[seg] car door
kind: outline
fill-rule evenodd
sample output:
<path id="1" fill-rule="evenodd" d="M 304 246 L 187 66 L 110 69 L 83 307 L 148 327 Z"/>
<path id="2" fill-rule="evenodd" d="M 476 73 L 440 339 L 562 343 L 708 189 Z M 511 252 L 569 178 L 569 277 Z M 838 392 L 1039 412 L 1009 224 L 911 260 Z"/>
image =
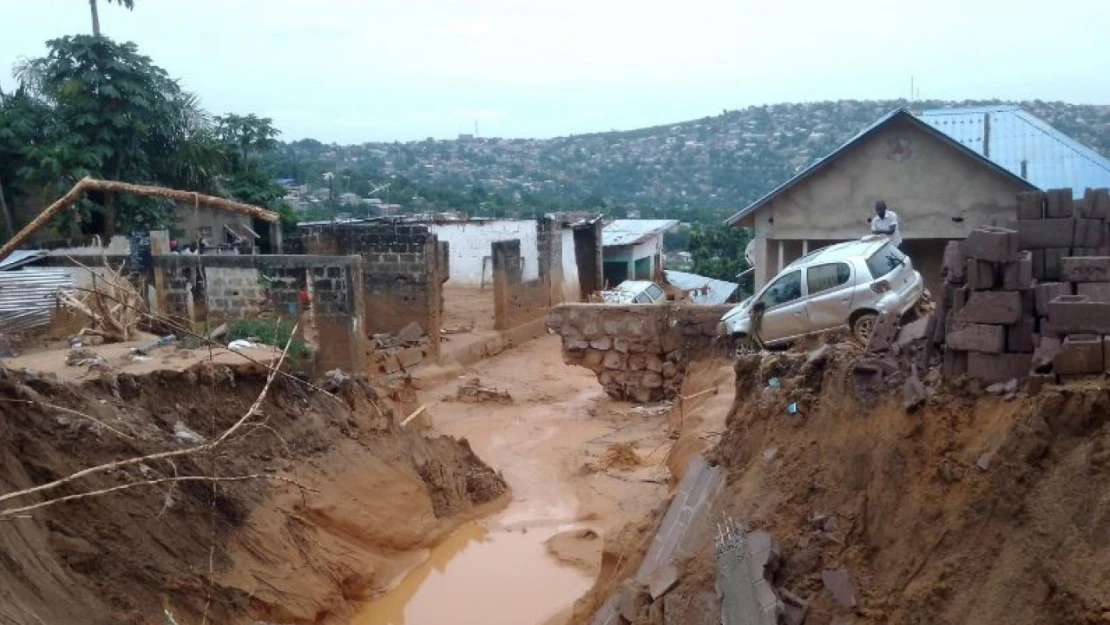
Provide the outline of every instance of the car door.
<path id="1" fill-rule="evenodd" d="M 847 324 L 851 312 L 853 275 L 851 265 L 845 262 L 832 262 L 808 266 L 805 271 L 807 291 L 806 303 L 807 315 L 813 331 L 823 331 Z"/>
<path id="2" fill-rule="evenodd" d="M 781 340 L 809 332 L 810 325 L 802 290 L 802 273 L 799 268 L 780 275 L 764 289 L 757 301 L 765 306 L 757 334 L 760 340 L 765 343 Z"/>

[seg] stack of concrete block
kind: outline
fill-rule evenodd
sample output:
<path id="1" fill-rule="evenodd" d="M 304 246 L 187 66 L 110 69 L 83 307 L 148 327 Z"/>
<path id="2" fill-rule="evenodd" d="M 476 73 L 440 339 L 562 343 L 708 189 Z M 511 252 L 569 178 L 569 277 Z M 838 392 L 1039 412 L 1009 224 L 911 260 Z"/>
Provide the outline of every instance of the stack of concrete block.
<path id="1" fill-rule="evenodd" d="M 1110 343 L 1104 337 L 1110 334 L 1110 190 L 1089 188 L 1082 200 L 1074 200 L 1071 189 L 1019 193 L 1016 219 L 977 229 L 965 241 L 948 244 L 944 265 L 946 281 L 933 338 L 945 344 L 944 372 L 950 375 L 965 374 L 992 382 L 1035 375 L 1049 377 L 1102 373 L 1110 362 Z"/>
<path id="2" fill-rule="evenodd" d="M 943 369 L 946 375 L 966 374 L 985 381 L 996 382 L 1026 377 L 1031 369 L 1036 329 L 1033 253 L 1020 249 L 1020 235 L 1017 230 L 991 226 L 986 226 L 973 231 L 965 241 L 950 243 L 946 249 L 943 268 L 945 284 L 936 313 L 933 336 L 938 341 L 942 336 L 945 347 Z"/>
<path id="3" fill-rule="evenodd" d="M 1088 189 L 1082 200 L 1074 201 L 1072 189 L 1054 189 L 1046 192 L 1034 191 L 1018 194 L 1016 219 L 1000 225 L 1018 231 L 1020 249 L 1032 251 L 1034 277 L 1040 281 L 1057 281 L 1061 279 L 1061 260 L 1070 256 L 1093 256 L 1110 255 L 1110 238 L 1108 234 L 1110 214 L 1110 192 L 1106 189 Z"/>
<path id="4" fill-rule="evenodd" d="M 1110 313 L 1110 255 L 1096 256 L 1077 256 L 1064 258 L 1061 263 L 1061 281 L 1037 285 L 1037 302 L 1044 315 L 1040 322 L 1040 335 L 1034 372 L 1040 375 L 1078 376 L 1100 374 L 1110 370 Z"/>

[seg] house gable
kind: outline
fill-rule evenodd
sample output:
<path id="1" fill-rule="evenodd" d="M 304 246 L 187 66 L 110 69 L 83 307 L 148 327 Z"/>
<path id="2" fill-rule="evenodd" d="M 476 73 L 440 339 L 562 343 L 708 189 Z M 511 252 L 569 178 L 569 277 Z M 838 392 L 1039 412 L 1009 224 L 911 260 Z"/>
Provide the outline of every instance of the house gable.
<path id="1" fill-rule="evenodd" d="M 989 218 L 1011 214 L 1017 192 L 1032 188 L 1028 183 L 1003 171 L 911 119 L 908 115 L 893 117 L 836 152 L 814 172 L 779 191 L 750 213 L 752 226 L 756 221 L 769 238 L 780 239 L 842 240 L 860 237 L 868 231 L 874 203 L 881 199 L 899 214 L 905 238 L 960 238 Z"/>

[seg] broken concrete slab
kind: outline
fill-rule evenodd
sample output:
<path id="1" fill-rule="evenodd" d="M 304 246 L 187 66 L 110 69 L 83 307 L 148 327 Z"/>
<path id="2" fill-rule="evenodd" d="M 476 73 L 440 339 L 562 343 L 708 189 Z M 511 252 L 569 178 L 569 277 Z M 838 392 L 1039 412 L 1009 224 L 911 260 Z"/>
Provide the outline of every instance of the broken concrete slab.
<path id="1" fill-rule="evenodd" d="M 901 327 L 897 335 L 896 342 L 898 344 L 904 346 L 927 337 L 930 317 L 926 316 L 916 320 Z"/>
<path id="2" fill-rule="evenodd" d="M 654 571 L 647 580 L 650 596 L 653 601 L 657 601 L 676 586 L 679 580 L 679 572 L 677 568 L 672 562 Z"/>
<path id="3" fill-rule="evenodd" d="M 618 612 L 622 618 L 631 623 L 637 621 L 642 608 L 649 606 L 652 602 L 647 584 L 630 578 L 621 584 L 618 601 Z"/>
<path id="4" fill-rule="evenodd" d="M 876 321 L 867 345 L 865 350 L 870 353 L 874 353 L 888 350 L 893 343 L 898 330 L 898 323 L 899 319 L 898 315 L 891 312 L 880 314 Z"/>
<path id="5" fill-rule="evenodd" d="M 841 568 L 833 570 L 824 570 L 822 573 L 822 581 L 825 588 L 832 594 L 834 599 L 843 607 L 848 608 L 855 608 L 858 604 L 855 588 L 846 569 Z"/>
<path id="6" fill-rule="evenodd" d="M 664 599 L 664 625 L 721 625 L 721 614 L 720 601 L 714 592 L 678 593 L 673 592 L 667 594 Z"/>
<path id="7" fill-rule="evenodd" d="M 757 530 L 746 534 L 746 546 L 750 554 L 751 569 L 754 576 L 765 578 L 769 579 L 778 568 L 781 558 L 781 548 L 777 542 L 770 533 L 763 530 Z"/>

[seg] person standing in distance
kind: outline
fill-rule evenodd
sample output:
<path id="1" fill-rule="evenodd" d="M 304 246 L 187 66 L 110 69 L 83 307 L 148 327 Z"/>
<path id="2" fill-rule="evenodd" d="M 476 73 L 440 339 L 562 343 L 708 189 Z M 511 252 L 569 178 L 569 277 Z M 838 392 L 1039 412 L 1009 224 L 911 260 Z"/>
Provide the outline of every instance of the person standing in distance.
<path id="1" fill-rule="evenodd" d="M 880 234 L 889 236 L 895 247 L 900 248 L 902 241 L 899 224 L 898 215 L 893 211 L 888 209 L 885 202 L 881 200 L 875 203 L 875 215 L 870 222 L 870 226 L 872 234 Z"/>

